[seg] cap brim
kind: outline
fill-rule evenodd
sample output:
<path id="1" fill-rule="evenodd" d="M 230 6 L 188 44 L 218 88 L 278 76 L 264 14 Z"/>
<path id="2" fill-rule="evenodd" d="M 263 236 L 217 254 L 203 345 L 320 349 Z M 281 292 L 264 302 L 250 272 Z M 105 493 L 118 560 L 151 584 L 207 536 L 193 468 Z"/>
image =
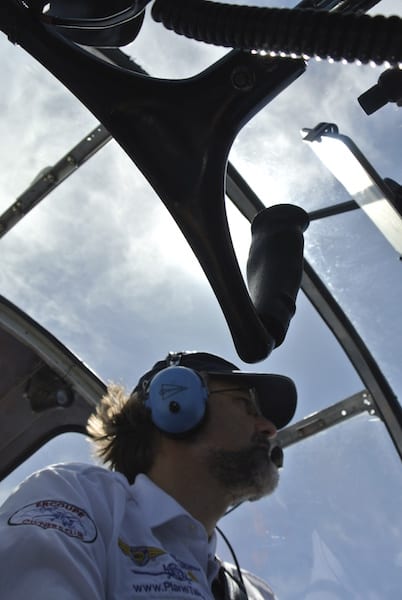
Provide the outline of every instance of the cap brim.
<path id="1" fill-rule="evenodd" d="M 294 415 L 297 403 L 297 391 L 294 382 L 289 378 L 281 375 L 258 373 L 251 373 L 240 371 L 204 371 L 211 377 L 218 377 L 234 379 L 242 382 L 255 389 L 258 397 L 258 401 L 261 411 L 266 418 L 273 422 L 277 429 L 283 428 L 290 422 Z"/>

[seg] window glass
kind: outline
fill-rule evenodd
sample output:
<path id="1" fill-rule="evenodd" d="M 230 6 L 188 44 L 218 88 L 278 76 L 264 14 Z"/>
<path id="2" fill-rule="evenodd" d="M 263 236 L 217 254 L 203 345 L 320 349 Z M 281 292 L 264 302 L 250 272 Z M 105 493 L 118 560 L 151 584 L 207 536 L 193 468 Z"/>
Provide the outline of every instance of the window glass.
<path id="1" fill-rule="evenodd" d="M 299 394 L 296 421 L 360 391 L 364 387 L 334 338 L 301 292 L 285 343 L 259 365 L 246 365 L 238 359 L 223 315 L 203 272 L 169 213 L 141 174 L 116 143 L 112 142 L 54 191 L 2 239 L 1 293 L 38 321 L 95 370 L 104 381 L 122 382 L 130 391 L 140 375 L 170 350 L 199 349 L 222 355 L 244 369 L 287 374 L 295 380 Z M 238 555 L 241 565 L 269 580 L 281 600 L 394 600 L 399 597 L 402 572 L 400 499 L 402 490 L 401 464 L 383 424 L 375 417 L 363 414 L 286 449 L 285 466 L 277 493 L 261 502 L 244 504 L 221 522 Z M 309 212 L 351 199 L 301 139 L 300 130 L 324 121 L 337 123 L 341 132 L 351 136 L 380 174 L 400 181 L 400 110 L 392 103 L 368 118 L 357 103 L 357 97 L 376 83 L 384 68 L 310 62 L 307 72 L 263 109 L 242 129 L 231 150 L 230 159 L 266 206 L 287 202 L 299 205 Z M 401 262 L 381 235 L 360 210 L 311 223 L 306 235 L 306 256 L 357 328 L 397 394 L 401 395 L 400 342 Z M 0 211 L 5 210 L 45 166 L 54 164 L 98 124 L 96 119 L 54 78 L 24 51 L 0 38 L 2 62 L 1 134 Z M 148 16 L 139 38 L 125 50 L 155 77 L 190 77 L 225 54 L 224 50 L 193 42 L 167 31 Z M 51 463 L 93 460 L 85 437 L 67 433 L 51 441 L 0 484 L 0 502 L 30 473 Z M 250 242 L 250 224 L 227 202 L 228 217 L 237 256 L 244 274 Z M 375 12 L 401 12 L 398 2 L 380 2 Z M 229 551 L 220 542 L 219 553 L 232 561 Z M 290 6 L 294 3 L 277 1 L 275 5 Z"/>
<path id="2" fill-rule="evenodd" d="M 375 417 L 363 414 L 287 448 L 279 487 L 273 496 L 255 503 L 244 504 L 222 520 L 220 525 L 234 547 L 241 566 L 258 574 L 270 583 L 281 600 L 347 600 L 365 598 L 376 600 L 391 600 L 398 597 L 402 575 L 402 518 L 400 508 L 402 481 L 400 474 L 400 463 L 382 423 Z M 219 541 L 219 552 L 226 560 L 233 560 L 224 543 Z"/>
<path id="3" fill-rule="evenodd" d="M 26 478 L 34 472 L 53 464 L 69 462 L 89 462 L 98 463 L 93 454 L 90 445 L 87 440 L 82 434 L 74 433 L 66 433 L 56 437 L 43 446 L 10 474 L 0 482 L 0 506 L 14 489 Z"/>
<path id="4" fill-rule="evenodd" d="M 362 211 L 353 212 L 312 223 L 306 235 L 306 256 L 332 293 L 362 337 L 399 398 L 402 393 L 402 373 L 399 356 L 402 334 L 402 321 L 398 298 L 402 295 L 402 263 L 395 251 Z"/>

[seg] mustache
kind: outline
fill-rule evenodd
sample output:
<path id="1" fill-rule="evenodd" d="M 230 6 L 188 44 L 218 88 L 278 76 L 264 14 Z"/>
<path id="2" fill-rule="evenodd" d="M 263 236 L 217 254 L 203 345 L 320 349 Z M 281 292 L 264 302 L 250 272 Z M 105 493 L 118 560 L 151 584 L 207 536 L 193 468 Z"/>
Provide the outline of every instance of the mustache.
<path id="1" fill-rule="evenodd" d="M 277 468 L 282 468 L 284 461 L 284 455 L 282 447 L 278 443 L 277 441 L 271 441 L 264 436 L 258 435 L 253 438 L 253 443 L 258 447 L 262 447 L 266 448 L 268 454 L 271 460 Z"/>

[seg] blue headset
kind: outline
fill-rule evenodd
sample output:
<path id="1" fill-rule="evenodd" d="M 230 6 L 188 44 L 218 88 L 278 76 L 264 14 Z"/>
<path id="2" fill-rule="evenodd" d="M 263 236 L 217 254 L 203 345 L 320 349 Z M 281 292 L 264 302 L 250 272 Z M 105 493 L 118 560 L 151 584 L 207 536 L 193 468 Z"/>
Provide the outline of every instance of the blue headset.
<path id="1" fill-rule="evenodd" d="M 153 422 L 157 428 L 166 433 L 173 435 L 181 435 L 191 431 L 201 424 L 206 411 L 206 405 L 209 393 L 206 384 L 197 372 L 187 367 L 174 365 L 166 368 L 155 375 L 145 387 L 145 406 L 150 409 Z"/>

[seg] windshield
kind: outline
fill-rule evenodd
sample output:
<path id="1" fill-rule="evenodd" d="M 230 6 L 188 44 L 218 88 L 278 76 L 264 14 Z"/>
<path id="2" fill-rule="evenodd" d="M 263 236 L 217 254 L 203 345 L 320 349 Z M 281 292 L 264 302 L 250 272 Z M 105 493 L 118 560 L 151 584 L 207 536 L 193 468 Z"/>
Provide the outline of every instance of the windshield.
<path id="1" fill-rule="evenodd" d="M 122 382 L 130 392 L 141 375 L 171 350 L 199 349 L 219 354 L 243 369 L 286 374 L 296 381 L 299 398 L 294 422 L 363 391 L 366 387 L 339 344 L 303 292 L 298 293 L 297 310 L 284 344 L 256 366 L 243 363 L 238 357 L 222 312 L 201 268 L 178 227 L 144 176 L 114 140 L 107 144 L 2 237 L 1 294 L 38 321 L 107 382 Z M 402 526 L 399 506 L 402 489 L 400 461 L 379 414 L 364 412 L 324 430 L 285 448 L 285 464 L 278 493 L 262 502 L 245 504 L 222 520 L 222 528 L 230 538 L 242 566 L 269 581 L 281 600 L 396 599 L 402 578 Z M 393 102 L 367 117 L 356 99 L 374 85 L 386 67 L 310 61 L 306 72 L 263 109 L 239 132 L 228 158 L 266 207 L 283 202 L 297 205 L 312 213 L 352 198 L 302 139 L 300 131 L 322 122 L 333 123 L 355 142 L 379 174 L 400 183 L 401 109 Z M 402 395 L 400 356 L 402 329 L 399 299 L 402 294 L 401 261 L 399 255 L 363 210 L 356 209 L 333 216 L 313 218 L 305 234 L 305 257 L 343 309 L 372 354 L 397 397 Z M 4 212 L 46 167 L 54 164 L 99 124 L 96 118 L 31 56 L 1 36 L 2 64 L 0 212 Z M 155 23 L 147 12 L 140 36 L 123 50 L 154 77 L 178 79 L 193 76 L 226 54 L 225 50 L 176 36 Z M 1 483 L 1 500 L 30 472 L 55 461 L 93 461 L 83 438 L 69 434 L 51 442 Z M 226 197 L 229 226 L 241 270 L 245 273 L 251 238 L 250 224 Z M 400 2 L 389 0 L 378 3 L 370 13 L 402 15 Z M 233 561 L 229 551 L 222 542 L 218 550 L 225 559 Z M 280 1 L 268 4 L 289 7 L 294 4 Z"/>

